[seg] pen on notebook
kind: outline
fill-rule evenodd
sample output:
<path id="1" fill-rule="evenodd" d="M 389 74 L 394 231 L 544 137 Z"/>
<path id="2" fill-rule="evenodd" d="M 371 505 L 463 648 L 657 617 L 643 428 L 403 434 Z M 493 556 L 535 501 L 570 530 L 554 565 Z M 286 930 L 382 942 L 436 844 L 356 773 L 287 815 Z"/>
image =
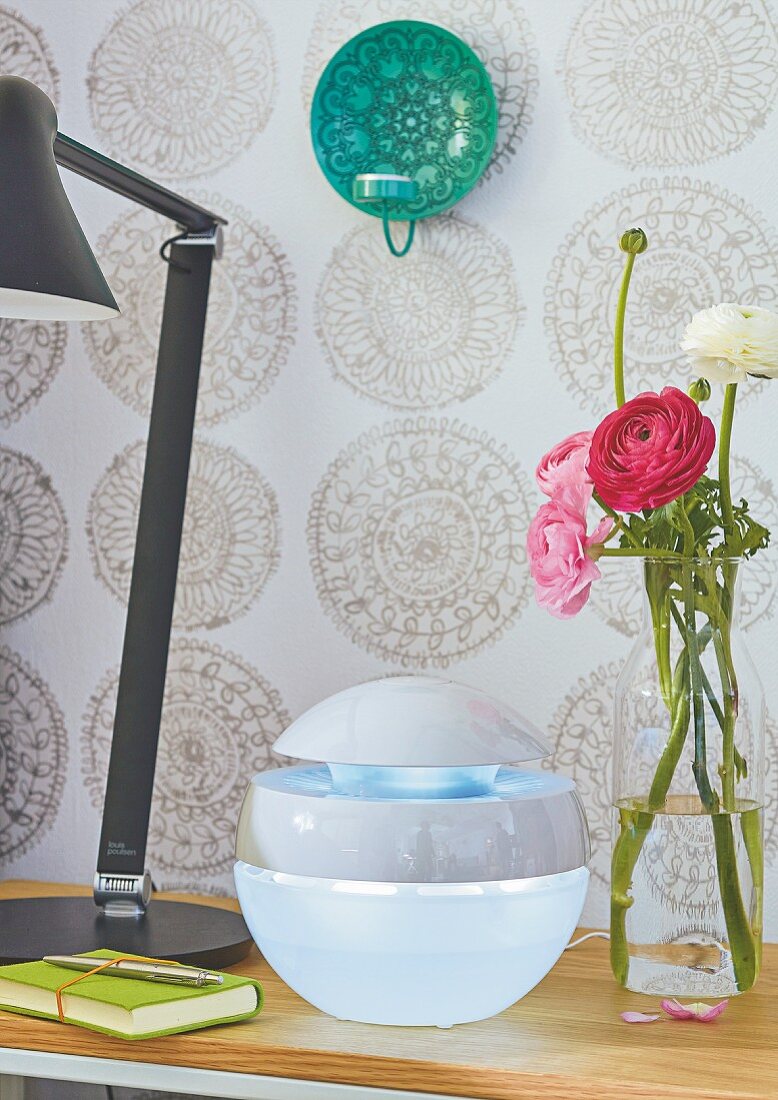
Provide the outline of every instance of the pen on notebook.
<path id="1" fill-rule="evenodd" d="M 123 960 L 106 968 L 102 973 L 115 977 L 123 977 L 155 982 L 199 987 L 223 984 L 223 975 L 193 967 Z M 83 972 L 91 970 L 107 961 L 104 957 L 86 956 L 55 955 L 43 957 L 45 963 Z"/>

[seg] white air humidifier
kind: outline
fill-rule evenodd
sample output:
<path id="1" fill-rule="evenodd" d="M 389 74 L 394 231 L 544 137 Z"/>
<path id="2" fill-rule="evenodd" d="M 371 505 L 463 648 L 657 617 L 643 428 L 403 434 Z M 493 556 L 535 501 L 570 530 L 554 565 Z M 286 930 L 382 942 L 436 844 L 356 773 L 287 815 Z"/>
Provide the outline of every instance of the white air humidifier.
<path id="1" fill-rule="evenodd" d="M 258 947 L 281 978 L 312 1005 L 339 1018 L 380 1024 L 449 1026 L 492 1016 L 522 997 L 544 977 L 562 953 L 580 917 L 588 881 L 589 838 L 584 811 L 571 780 L 552 773 L 507 765 L 540 760 L 553 751 L 541 733 L 517 712 L 477 690 L 440 678 L 392 677 L 358 685 L 326 699 L 299 717 L 275 742 L 277 753 L 314 762 L 257 774 L 248 786 L 237 829 L 235 880 L 242 911 Z"/>

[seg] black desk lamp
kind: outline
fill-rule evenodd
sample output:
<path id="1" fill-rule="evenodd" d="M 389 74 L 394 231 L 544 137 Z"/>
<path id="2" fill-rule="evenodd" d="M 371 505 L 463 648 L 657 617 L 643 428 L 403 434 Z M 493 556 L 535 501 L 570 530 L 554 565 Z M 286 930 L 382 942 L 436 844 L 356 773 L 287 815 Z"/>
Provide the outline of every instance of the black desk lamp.
<path id="1" fill-rule="evenodd" d="M 212 260 L 220 256 L 222 218 L 58 133 L 55 107 L 40 89 L 20 77 L 0 76 L 0 317 L 99 321 L 120 312 L 62 187 L 57 163 L 173 220 L 182 230 L 161 249 L 168 271 L 124 643 L 93 898 L 20 899 L 0 902 L 0 962 L 40 959 L 46 952 L 75 953 L 100 946 L 214 967 L 228 966 L 246 955 L 252 943 L 249 932 L 239 915 L 214 907 L 151 900 L 151 877 L 144 864 L 172 617 Z"/>

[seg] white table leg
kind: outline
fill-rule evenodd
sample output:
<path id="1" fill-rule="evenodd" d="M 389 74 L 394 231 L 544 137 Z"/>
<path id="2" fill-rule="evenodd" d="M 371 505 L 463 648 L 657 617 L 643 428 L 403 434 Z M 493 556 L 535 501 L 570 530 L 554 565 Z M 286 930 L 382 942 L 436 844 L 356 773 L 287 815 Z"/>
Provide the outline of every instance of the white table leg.
<path id="1" fill-rule="evenodd" d="M 0 1077 L 0 1100 L 24 1100 L 25 1090 L 25 1079 L 20 1076 L 14 1076 L 2 1074 Z"/>

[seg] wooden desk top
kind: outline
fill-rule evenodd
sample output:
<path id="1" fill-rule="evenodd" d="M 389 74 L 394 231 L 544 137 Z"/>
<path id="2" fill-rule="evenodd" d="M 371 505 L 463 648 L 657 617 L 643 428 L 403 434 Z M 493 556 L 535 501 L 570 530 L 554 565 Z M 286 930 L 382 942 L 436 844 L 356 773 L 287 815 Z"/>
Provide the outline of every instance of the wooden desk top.
<path id="1" fill-rule="evenodd" d="M 655 1100 L 659 1097 L 689 1100 L 765 1100 L 778 1094 L 778 945 L 766 947 L 764 972 L 753 992 L 731 1001 L 727 1012 L 714 1023 L 664 1022 L 648 1025 L 625 1025 L 618 1017 L 624 1009 L 650 1010 L 659 1001 L 620 990 L 609 975 L 606 941 L 592 940 L 566 953 L 548 977 L 524 999 L 496 1018 L 447 1030 L 385 1027 L 342 1022 L 316 1011 L 284 985 L 255 950 L 234 972 L 256 975 L 265 985 L 266 1003 L 261 1016 L 245 1023 L 147 1041 L 124 1041 L 52 1022 L 0 1013 L 0 1046 L 209 1069 L 502 1100 L 532 1097 L 541 1100 Z M 81 887 L 12 881 L 0 883 L 0 898 L 90 893 Z M 232 908 L 235 904 L 222 899 L 188 898 Z"/>

